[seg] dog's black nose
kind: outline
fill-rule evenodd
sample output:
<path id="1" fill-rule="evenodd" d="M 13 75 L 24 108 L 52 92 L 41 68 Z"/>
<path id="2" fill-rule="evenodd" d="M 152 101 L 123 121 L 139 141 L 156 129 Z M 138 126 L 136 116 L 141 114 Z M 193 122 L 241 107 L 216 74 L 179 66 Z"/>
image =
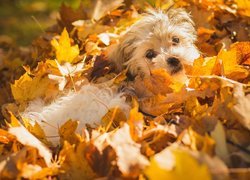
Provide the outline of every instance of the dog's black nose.
<path id="1" fill-rule="evenodd" d="M 167 63 L 171 66 L 175 66 L 173 67 L 178 66 L 179 66 L 180 62 L 179 59 L 178 59 L 174 57 L 171 57 L 167 59 Z"/>

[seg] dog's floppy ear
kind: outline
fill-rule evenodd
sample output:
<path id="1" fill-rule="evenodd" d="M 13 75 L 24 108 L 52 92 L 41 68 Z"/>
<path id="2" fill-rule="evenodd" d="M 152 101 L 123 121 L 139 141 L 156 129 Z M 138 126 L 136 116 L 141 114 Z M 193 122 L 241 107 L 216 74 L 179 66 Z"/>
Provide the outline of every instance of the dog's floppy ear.
<path id="1" fill-rule="evenodd" d="M 132 58 L 134 50 L 136 49 L 135 44 L 136 38 L 133 34 L 132 32 L 127 32 L 124 37 L 120 39 L 120 43 L 117 44 L 112 46 L 109 48 L 108 57 L 112 62 L 114 62 L 118 71 L 122 71 L 121 70 L 126 68 L 124 63 L 125 63 L 130 59 Z"/>

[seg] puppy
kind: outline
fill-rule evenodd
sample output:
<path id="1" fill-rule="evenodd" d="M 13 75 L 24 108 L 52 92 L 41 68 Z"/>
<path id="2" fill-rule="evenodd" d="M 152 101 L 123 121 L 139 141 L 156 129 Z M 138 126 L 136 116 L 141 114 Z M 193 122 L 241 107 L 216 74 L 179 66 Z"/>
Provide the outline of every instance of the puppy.
<path id="1" fill-rule="evenodd" d="M 118 71 L 128 68 L 129 73 L 133 76 L 149 76 L 152 69 L 159 68 L 164 68 L 166 71 L 174 76 L 179 73 L 184 71 L 183 65 L 187 64 L 191 64 L 195 58 L 199 57 L 199 53 L 194 44 L 196 38 L 194 25 L 189 15 L 183 9 L 171 9 L 165 14 L 161 12 L 152 12 L 133 25 L 121 39 L 119 44 L 109 53 L 109 57 L 116 65 Z M 70 119 L 79 120 L 78 133 L 87 123 L 92 126 L 99 125 L 103 116 L 107 113 L 110 108 L 119 107 L 128 115 L 130 108 L 128 104 L 126 103 L 122 93 L 107 87 L 90 84 L 83 86 L 79 92 L 72 92 L 55 100 L 52 104 L 45 105 L 43 101 L 39 100 L 32 101 L 27 108 L 21 115 L 26 118 L 38 123 L 43 128 L 48 140 L 55 145 L 59 143 L 58 127 Z"/>
<path id="2" fill-rule="evenodd" d="M 184 71 L 183 65 L 191 65 L 195 59 L 199 57 L 199 52 L 195 46 L 196 34 L 193 21 L 191 19 L 189 14 L 182 9 L 171 9 L 165 14 L 162 12 L 152 11 L 147 15 L 131 27 L 125 35 L 121 39 L 119 44 L 112 48 L 113 50 L 110 52 L 109 57 L 115 64 L 117 69 L 120 71 L 123 69 L 128 68 L 129 74 L 134 77 L 138 75 L 143 76 L 149 76 L 152 69 L 163 68 L 171 75 L 176 75 Z"/>

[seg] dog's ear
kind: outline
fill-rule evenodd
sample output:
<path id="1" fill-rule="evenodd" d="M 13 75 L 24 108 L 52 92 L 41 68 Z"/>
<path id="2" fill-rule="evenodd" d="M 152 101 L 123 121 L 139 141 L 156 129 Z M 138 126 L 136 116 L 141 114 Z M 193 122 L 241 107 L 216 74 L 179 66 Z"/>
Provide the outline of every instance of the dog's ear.
<path id="1" fill-rule="evenodd" d="M 177 24 L 180 23 L 185 23 L 185 22 L 190 24 L 194 26 L 194 23 L 192 19 L 191 20 L 191 15 L 184 10 L 185 9 L 179 8 L 171 8 L 167 11 L 167 15 L 171 21 L 177 23 Z"/>
<path id="2" fill-rule="evenodd" d="M 171 24 L 175 24 L 177 26 L 179 25 L 186 34 L 186 35 L 190 37 L 190 38 L 193 42 L 193 44 L 196 40 L 197 36 L 195 28 L 195 25 L 191 17 L 190 13 L 187 13 L 184 9 L 180 8 L 174 9 L 176 8 L 172 8 L 168 10 L 166 14 L 171 22 Z"/>
<path id="3" fill-rule="evenodd" d="M 134 52 L 136 48 L 135 45 L 136 37 L 131 32 L 127 32 L 124 37 L 120 39 L 120 43 L 117 44 L 110 47 L 108 53 L 108 58 L 113 62 L 114 62 L 118 71 L 122 71 L 121 70 L 126 68 L 126 67 L 125 63 L 133 57 Z"/>

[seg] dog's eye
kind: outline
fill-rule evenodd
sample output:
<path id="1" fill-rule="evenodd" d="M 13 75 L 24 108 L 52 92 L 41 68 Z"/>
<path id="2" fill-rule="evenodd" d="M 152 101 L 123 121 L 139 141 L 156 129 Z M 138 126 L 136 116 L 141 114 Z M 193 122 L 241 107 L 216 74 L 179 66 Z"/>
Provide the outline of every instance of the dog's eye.
<path id="1" fill-rule="evenodd" d="M 147 50 L 146 54 L 146 58 L 151 59 L 155 57 L 156 57 L 156 52 L 154 50 L 150 49 L 148 50 Z"/>
<path id="2" fill-rule="evenodd" d="M 173 38 L 172 36 L 172 41 L 174 45 L 178 44 L 180 41 L 180 39 L 179 38 L 174 36 Z"/>

